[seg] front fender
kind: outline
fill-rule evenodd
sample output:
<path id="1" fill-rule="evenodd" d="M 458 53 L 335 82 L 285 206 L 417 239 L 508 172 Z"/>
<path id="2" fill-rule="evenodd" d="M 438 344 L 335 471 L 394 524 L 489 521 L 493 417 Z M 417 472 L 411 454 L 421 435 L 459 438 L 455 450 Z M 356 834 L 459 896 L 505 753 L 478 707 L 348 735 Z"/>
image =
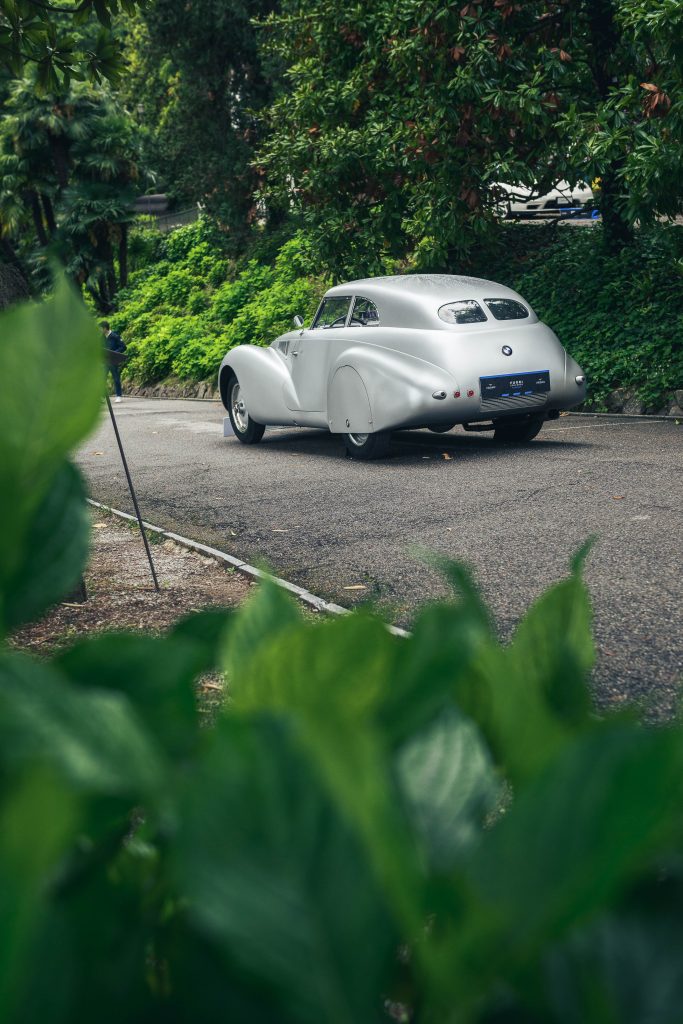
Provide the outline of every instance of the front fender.
<path id="1" fill-rule="evenodd" d="M 368 344 L 362 344 L 348 348 L 331 368 L 328 390 L 328 425 L 333 432 L 345 432 L 347 418 L 351 424 L 359 420 L 358 430 L 374 432 L 448 421 L 453 415 L 453 393 L 457 388 L 456 382 L 449 372 L 434 364 L 408 354 Z M 445 400 L 433 399 L 434 392 L 444 392 L 447 396 Z M 352 374 L 338 372 L 347 367 L 356 372 Z M 366 423 L 360 428 L 360 420 Z"/>
<path id="2" fill-rule="evenodd" d="M 223 359 L 219 372 L 219 389 L 224 406 L 228 409 L 227 383 L 231 372 L 236 375 L 240 383 L 249 415 L 257 422 L 269 425 L 281 424 L 286 425 L 292 423 L 292 414 L 286 407 L 283 397 L 283 387 L 290 377 L 285 364 L 274 349 L 250 345 L 243 345 L 230 350 Z"/>

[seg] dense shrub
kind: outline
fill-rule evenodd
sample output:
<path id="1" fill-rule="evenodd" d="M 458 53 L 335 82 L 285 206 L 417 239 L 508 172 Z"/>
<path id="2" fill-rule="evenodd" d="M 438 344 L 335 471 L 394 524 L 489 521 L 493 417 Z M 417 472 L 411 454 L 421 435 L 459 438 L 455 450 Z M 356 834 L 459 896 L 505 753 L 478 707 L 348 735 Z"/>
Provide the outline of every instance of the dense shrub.
<path id="1" fill-rule="evenodd" d="M 129 361 L 124 372 L 129 378 L 146 385 L 169 376 L 197 380 L 214 377 L 226 351 L 238 344 L 269 344 L 278 334 L 290 329 L 293 314 L 311 315 L 327 282 L 314 274 L 310 250 L 301 235 L 288 239 L 268 262 L 245 258 L 239 265 L 225 256 L 220 235 L 205 219 L 163 237 L 147 229 L 133 233 L 131 248 L 134 258 L 129 287 L 118 295 L 118 311 L 112 318 L 116 329 L 121 331 L 128 345 Z"/>
<path id="2" fill-rule="evenodd" d="M 614 388 L 632 389 L 651 412 L 659 409 L 666 393 L 683 386 L 683 228 L 659 226 L 639 233 L 634 244 L 611 256 L 604 249 L 601 226 L 586 228 L 512 225 L 503 228 L 498 249 L 471 267 L 478 272 L 519 290 L 584 368 L 589 380 L 589 398 L 600 404 Z"/>
<path id="3" fill-rule="evenodd" d="M 409 638 L 394 636 L 367 610 L 318 623 L 302 617 L 284 592 L 266 583 L 234 614 L 217 609 L 193 615 L 162 637 L 110 633 L 78 640 L 49 660 L 18 653 L 7 642 L 8 633 L 68 593 L 84 567 L 89 529 L 82 482 L 67 453 L 89 436 L 102 405 L 102 342 L 79 301 L 62 286 L 47 306 L 3 314 L 0 331 L 14 343 L 0 346 L 0 923 L 0 1020 L 5 1024 L 217 1024 L 380 1024 L 391 1019 L 418 1024 L 679 1024 L 683 997 L 680 921 L 683 908 L 683 728 L 679 722 L 649 731 L 630 716 L 597 717 L 585 684 L 594 659 L 588 596 L 577 557 L 567 577 L 537 600 L 506 647 L 497 642 L 488 611 L 463 567 L 443 565 L 456 593 L 452 601 L 424 607 Z M 231 694 L 211 726 L 199 727 L 197 680 L 206 671 L 227 673 Z"/>

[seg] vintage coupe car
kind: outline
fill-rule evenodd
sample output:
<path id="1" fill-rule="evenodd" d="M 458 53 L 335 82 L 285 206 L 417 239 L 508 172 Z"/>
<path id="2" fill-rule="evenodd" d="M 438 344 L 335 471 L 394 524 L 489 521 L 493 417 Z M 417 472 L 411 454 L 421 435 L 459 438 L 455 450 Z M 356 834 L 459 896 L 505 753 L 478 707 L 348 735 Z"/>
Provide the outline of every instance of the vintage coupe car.
<path id="1" fill-rule="evenodd" d="M 465 430 L 492 431 L 497 441 L 527 442 L 537 435 L 544 421 L 585 400 L 587 384 L 582 369 L 563 348 L 553 331 L 540 321 L 528 304 L 515 292 L 491 281 L 451 275 L 419 274 L 365 279 L 335 286 L 326 292 L 309 328 L 295 316 L 296 329 L 277 338 L 269 347 L 242 345 L 227 352 L 219 371 L 220 393 L 237 439 L 249 445 L 261 440 L 266 425 L 292 425 L 325 428 L 343 436 L 348 451 L 357 458 L 378 458 L 387 452 L 391 431 L 425 427 L 441 434 L 461 423 Z"/>

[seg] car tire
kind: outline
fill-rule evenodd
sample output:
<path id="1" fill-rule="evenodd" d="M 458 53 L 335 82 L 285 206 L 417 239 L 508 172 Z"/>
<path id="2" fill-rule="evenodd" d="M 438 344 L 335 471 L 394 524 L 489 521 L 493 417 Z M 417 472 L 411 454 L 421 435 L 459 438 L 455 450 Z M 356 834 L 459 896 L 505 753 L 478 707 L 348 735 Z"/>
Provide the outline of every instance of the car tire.
<path id="1" fill-rule="evenodd" d="M 505 443 L 525 443 L 534 439 L 540 431 L 545 420 L 545 416 L 531 416 L 514 420 L 498 421 L 494 424 L 494 441 Z"/>
<path id="2" fill-rule="evenodd" d="M 442 434 L 450 431 L 454 429 L 455 424 L 448 424 L 446 425 L 430 426 L 428 429 L 432 432 L 439 434 Z"/>
<path id="3" fill-rule="evenodd" d="M 237 377 L 233 373 L 228 380 L 226 392 L 228 414 L 235 435 L 242 444 L 254 444 L 260 442 L 265 430 L 265 426 L 253 420 L 247 411 L 244 401 L 241 397 L 241 388 Z"/>
<path id="4" fill-rule="evenodd" d="M 347 453 L 354 458 L 366 460 L 382 458 L 387 454 L 391 436 L 389 431 L 380 431 L 375 433 L 363 434 L 350 433 L 343 435 Z"/>

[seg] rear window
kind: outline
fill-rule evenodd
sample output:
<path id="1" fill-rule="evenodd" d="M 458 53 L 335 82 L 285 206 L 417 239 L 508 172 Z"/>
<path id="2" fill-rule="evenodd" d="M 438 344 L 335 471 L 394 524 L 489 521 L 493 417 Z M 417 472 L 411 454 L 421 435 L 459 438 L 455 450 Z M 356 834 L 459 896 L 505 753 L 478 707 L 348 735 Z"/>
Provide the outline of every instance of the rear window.
<path id="1" fill-rule="evenodd" d="M 529 311 L 523 304 L 514 300 L 506 298 L 488 298 L 484 300 L 495 319 L 501 321 L 523 319 L 529 317 Z"/>
<path id="2" fill-rule="evenodd" d="M 444 322 L 457 325 L 485 322 L 488 320 L 485 313 L 477 302 L 473 300 L 461 300 L 455 302 L 449 303 L 439 308 L 438 315 Z"/>

